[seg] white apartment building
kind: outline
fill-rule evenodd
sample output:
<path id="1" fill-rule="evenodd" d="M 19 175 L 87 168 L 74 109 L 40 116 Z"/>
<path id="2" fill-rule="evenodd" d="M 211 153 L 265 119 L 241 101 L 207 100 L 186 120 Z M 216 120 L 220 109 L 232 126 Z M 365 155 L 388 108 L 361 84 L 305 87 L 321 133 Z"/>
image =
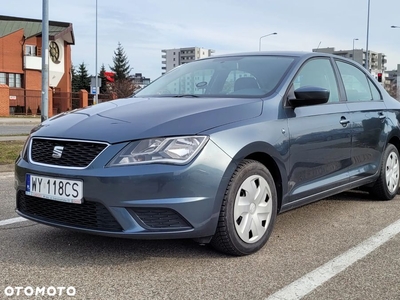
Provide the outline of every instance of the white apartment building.
<path id="1" fill-rule="evenodd" d="M 199 59 L 208 57 L 212 55 L 215 51 L 211 49 L 207 49 L 198 47 L 187 47 L 189 48 L 166 49 L 161 51 L 162 53 L 162 75 L 176 67 L 183 64 Z"/>

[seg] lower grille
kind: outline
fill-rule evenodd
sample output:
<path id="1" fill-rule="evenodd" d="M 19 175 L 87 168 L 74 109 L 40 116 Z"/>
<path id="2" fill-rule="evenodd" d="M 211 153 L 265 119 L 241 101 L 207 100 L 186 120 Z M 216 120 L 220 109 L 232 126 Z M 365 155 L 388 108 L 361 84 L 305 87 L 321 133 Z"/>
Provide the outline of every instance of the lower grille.
<path id="1" fill-rule="evenodd" d="M 132 208 L 131 210 L 140 220 L 143 224 L 152 229 L 187 229 L 192 228 L 184 218 L 174 210 L 165 208 Z"/>
<path id="2" fill-rule="evenodd" d="M 45 221 L 57 224 L 89 229 L 119 232 L 123 230 L 122 228 L 105 206 L 100 203 L 86 201 L 81 204 L 74 204 L 38 198 L 26 195 L 20 190 L 17 195 L 17 207 L 20 212 L 28 216 Z"/>

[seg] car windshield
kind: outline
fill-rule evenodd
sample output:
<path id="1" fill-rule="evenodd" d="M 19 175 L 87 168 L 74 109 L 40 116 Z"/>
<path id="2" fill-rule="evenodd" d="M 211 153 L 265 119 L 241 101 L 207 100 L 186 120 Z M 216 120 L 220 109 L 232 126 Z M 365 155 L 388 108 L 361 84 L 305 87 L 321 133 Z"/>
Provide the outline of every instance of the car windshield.
<path id="1" fill-rule="evenodd" d="M 156 97 L 259 97 L 272 93 L 294 60 L 294 57 L 284 56 L 254 56 L 231 56 L 210 58 L 196 61 L 182 65 L 174 69 L 162 76 L 146 87 L 135 94 L 134 97 L 147 97 L 151 96 Z"/>

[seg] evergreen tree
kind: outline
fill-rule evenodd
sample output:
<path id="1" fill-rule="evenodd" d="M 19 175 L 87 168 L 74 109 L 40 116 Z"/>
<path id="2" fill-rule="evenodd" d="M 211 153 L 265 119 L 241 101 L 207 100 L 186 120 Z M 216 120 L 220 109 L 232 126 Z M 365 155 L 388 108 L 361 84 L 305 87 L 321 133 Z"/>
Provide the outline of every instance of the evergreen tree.
<path id="1" fill-rule="evenodd" d="M 115 81 L 126 79 L 131 79 L 131 74 L 130 76 L 131 69 L 129 63 L 129 61 L 121 44 L 122 43 L 118 43 L 118 46 L 114 53 L 113 61 L 114 65 L 112 68 L 110 65 L 110 69 L 115 73 L 114 79 L 115 77 Z"/>
<path id="2" fill-rule="evenodd" d="M 79 91 L 79 90 L 83 89 L 89 92 L 90 92 L 90 85 L 91 81 L 86 66 L 84 62 L 82 62 L 78 67 L 77 71 L 74 70 L 73 75 L 75 72 L 75 80 L 74 79 L 74 75 L 72 80 L 73 82 L 73 88 L 75 88 L 75 91 Z M 74 84 L 75 81 L 75 85 Z"/>
<path id="3" fill-rule="evenodd" d="M 101 84 L 100 91 L 99 89 L 100 94 L 107 94 L 108 92 L 107 82 L 106 78 L 104 74 L 106 71 L 104 64 L 102 64 L 100 71 L 99 76 L 101 79 Z"/>

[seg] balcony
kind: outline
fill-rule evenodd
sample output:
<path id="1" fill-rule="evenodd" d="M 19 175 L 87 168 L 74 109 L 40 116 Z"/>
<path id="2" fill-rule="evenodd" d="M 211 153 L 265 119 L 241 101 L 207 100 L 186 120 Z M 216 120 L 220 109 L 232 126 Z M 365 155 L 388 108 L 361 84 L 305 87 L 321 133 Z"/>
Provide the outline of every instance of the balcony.
<path id="1" fill-rule="evenodd" d="M 38 56 L 24 56 L 24 69 L 41 70 L 42 68 L 42 58 Z"/>

